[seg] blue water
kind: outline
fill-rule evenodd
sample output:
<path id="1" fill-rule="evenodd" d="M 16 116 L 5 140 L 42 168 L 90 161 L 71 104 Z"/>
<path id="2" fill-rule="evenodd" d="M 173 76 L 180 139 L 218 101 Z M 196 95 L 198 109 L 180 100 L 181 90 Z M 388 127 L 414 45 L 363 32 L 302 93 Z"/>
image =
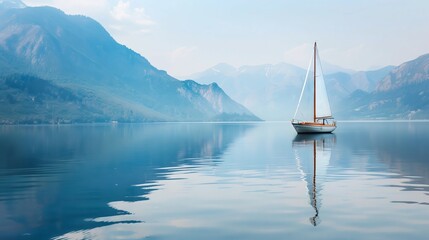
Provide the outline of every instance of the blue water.
<path id="1" fill-rule="evenodd" d="M 376 122 L 354 123 L 340 122 L 334 134 L 297 136 L 289 123 L 177 123 L 49 126 L 0 126 L 0 239 L 279 239 L 427 239 L 429 218 L 429 122 Z"/>

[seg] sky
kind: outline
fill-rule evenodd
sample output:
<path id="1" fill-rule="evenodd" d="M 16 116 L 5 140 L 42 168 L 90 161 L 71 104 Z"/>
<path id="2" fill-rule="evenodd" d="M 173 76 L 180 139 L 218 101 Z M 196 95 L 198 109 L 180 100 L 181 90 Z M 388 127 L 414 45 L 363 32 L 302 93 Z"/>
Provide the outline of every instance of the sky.
<path id="1" fill-rule="evenodd" d="M 182 78 L 203 71 L 219 63 L 227 63 L 236 67 L 247 65 L 274 64 L 285 62 L 306 68 L 311 56 L 312 45 L 317 41 L 321 58 L 325 61 L 348 69 L 359 70 L 370 70 L 389 65 L 398 65 L 429 52 L 429 0 L 363 0 L 355 1 L 331 0 L 185 0 L 22 0 L 27 6 L 52 6 L 60 9 L 69 14 L 77 14 L 89 16 L 100 22 L 116 41 L 132 49 L 148 59 L 155 67 L 165 70 L 174 77 Z"/>

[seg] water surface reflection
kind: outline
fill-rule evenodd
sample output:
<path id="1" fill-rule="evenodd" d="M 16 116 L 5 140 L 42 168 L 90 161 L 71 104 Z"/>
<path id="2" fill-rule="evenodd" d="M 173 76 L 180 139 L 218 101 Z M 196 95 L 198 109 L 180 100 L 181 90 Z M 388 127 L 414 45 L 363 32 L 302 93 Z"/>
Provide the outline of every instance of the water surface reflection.
<path id="1" fill-rule="evenodd" d="M 310 222 L 313 226 L 317 226 L 321 221 L 319 213 L 322 203 L 322 189 L 327 176 L 327 170 L 331 157 L 331 148 L 335 145 L 336 139 L 334 134 L 300 134 L 295 137 L 292 145 L 294 150 L 298 168 L 302 175 L 302 179 L 306 182 L 310 205 L 315 209 L 315 215 L 309 218 Z"/>
<path id="2" fill-rule="evenodd" d="M 243 135 L 248 129 L 252 128 L 252 124 L 171 124 L 117 125 L 47 126 L 4 126 L 0 128 L 0 221 L 0 238 L 46 239 L 69 232 L 85 229 L 90 229 L 116 223 L 95 221 L 90 220 L 105 216 L 125 215 L 129 213 L 111 207 L 109 203 L 117 201 L 126 201 L 130 202 L 144 200 L 149 193 L 157 189 L 157 186 L 145 187 L 135 186 L 139 184 L 143 184 L 165 179 L 172 168 L 186 164 L 197 166 L 201 164 L 216 165 L 220 156 L 235 139 Z M 201 163 L 200 159 L 207 159 Z"/>
<path id="3" fill-rule="evenodd" d="M 429 131 L 429 123 L 340 123 L 334 135 L 297 135 L 289 123 L 216 123 L 171 123 L 134 125 L 34 126 L 0 126 L 0 239 L 234 239 L 382 239 L 426 239 L 429 213 L 429 152 L 426 141 Z"/>

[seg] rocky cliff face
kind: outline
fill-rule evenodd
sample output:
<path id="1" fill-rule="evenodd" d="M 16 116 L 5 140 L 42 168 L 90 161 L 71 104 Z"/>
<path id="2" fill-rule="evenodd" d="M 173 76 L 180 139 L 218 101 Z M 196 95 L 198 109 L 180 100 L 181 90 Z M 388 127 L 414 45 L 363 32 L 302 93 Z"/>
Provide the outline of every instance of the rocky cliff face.
<path id="1" fill-rule="evenodd" d="M 383 119 L 429 119 L 429 53 L 392 69 L 378 84 L 375 90 L 371 92 L 356 92 L 344 101 L 343 110 L 344 116 L 351 116 L 355 118 L 368 119 L 372 119 L 376 118 Z"/>
<path id="2" fill-rule="evenodd" d="M 429 54 L 425 54 L 427 55 L 423 55 L 416 59 L 402 64 L 394 69 L 386 76 L 384 78 L 378 85 L 376 91 L 382 92 L 391 91 L 402 87 L 407 85 L 420 83 L 424 81 L 429 81 Z"/>

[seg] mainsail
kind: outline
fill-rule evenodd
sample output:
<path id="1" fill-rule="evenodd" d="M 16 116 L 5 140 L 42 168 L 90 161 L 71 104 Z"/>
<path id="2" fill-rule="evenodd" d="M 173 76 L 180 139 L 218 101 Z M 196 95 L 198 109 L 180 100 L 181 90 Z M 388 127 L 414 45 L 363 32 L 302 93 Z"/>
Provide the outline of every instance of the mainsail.
<path id="1" fill-rule="evenodd" d="M 297 108 L 293 119 L 298 119 L 302 121 L 314 121 L 315 119 L 330 118 L 332 117 L 331 109 L 329 103 L 328 95 L 326 89 L 321 63 L 318 51 L 315 44 L 315 50 L 310 61 L 307 71 L 303 87 L 300 96 Z M 316 91 L 314 91 L 314 86 L 316 86 Z M 314 100 L 314 96 L 316 97 Z"/>
<path id="2" fill-rule="evenodd" d="M 320 63 L 320 59 L 318 52 L 316 47 L 316 52 L 317 58 L 316 63 L 320 64 L 316 64 L 316 118 L 328 118 L 332 117 L 332 115 L 328 97 L 324 79 L 322 67 Z"/>

